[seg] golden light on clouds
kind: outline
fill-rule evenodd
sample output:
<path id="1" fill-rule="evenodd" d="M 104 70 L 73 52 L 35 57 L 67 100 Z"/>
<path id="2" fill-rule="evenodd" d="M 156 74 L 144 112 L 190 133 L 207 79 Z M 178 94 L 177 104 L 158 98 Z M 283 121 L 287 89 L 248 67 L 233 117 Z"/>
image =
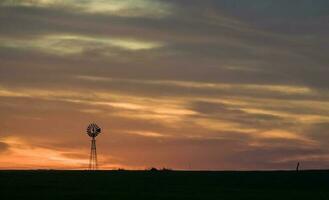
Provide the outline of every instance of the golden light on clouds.
<path id="1" fill-rule="evenodd" d="M 132 134 L 134 134 L 146 137 L 154 137 L 158 138 L 157 137 L 159 138 L 164 137 L 168 137 L 168 135 L 165 135 L 160 133 L 149 131 L 127 131 L 127 133 Z"/>
<path id="2" fill-rule="evenodd" d="M 287 131 L 283 130 L 282 130 L 276 129 L 278 130 L 272 130 L 263 132 L 258 135 L 258 137 L 261 137 L 271 139 L 285 139 L 298 140 L 303 141 L 309 143 L 315 142 L 313 141 L 300 134 Z"/>
<path id="3" fill-rule="evenodd" d="M 79 168 L 83 169 L 85 165 L 87 165 L 89 159 L 74 158 L 66 157 L 65 154 L 73 154 L 78 152 L 72 152 L 65 150 L 57 150 L 49 148 L 39 147 L 34 146 L 27 142 L 17 137 L 9 137 L 5 138 L 0 138 L 0 142 L 6 143 L 9 147 L 5 154 L 0 154 L 0 165 L 7 165 L 11 168 L 18 169 L 23 168 L 48 168 L 49 165 L 54 166 L 61 168 Z"/>

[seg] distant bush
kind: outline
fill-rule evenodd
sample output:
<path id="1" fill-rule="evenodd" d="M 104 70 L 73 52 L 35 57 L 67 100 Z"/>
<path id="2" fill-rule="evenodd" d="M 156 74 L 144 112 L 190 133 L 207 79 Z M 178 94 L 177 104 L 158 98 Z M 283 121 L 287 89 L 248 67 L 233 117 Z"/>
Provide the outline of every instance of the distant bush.
<path id="1" fill-rule="evenodd" d="M 172 171 L 172 169 L 166 168 L 158 169 L 154 167 L 147 169 L 149 171 Z"/>
<path id="2" fill-rule="evenodd" d="M 158 171 L 158 169 L 154 167 L 153 167 L 148 170 L 150 171 Z"/>

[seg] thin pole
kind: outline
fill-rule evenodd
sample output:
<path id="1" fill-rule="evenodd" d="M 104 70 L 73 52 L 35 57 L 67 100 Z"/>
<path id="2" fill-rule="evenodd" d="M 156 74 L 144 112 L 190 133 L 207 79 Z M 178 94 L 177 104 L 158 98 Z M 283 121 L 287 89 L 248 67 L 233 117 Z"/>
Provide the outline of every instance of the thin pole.
<path id="1" fill-rule="evenodd" d="M 94 152 L 95 166 L 95 170 L 99 169 L 98 168 L 97 152 L 96 145 L 96 141 L 94 138 Z"/>
<path id="2" fill-rule="evenodd" d="M 91 140 L 91 147 L 90 152 L 89 165 L 89 170 L 92 170 L 92 166 L 93 154 L 93 140 Z"/>
<path id="3" fill-rule="evenodd" d="M 97 158 L 96 143 L 95 137 L 92 137 L 91 144 L 90 158 L 89 163 L 89 170 L 97 170 L 98 168 Z"/>

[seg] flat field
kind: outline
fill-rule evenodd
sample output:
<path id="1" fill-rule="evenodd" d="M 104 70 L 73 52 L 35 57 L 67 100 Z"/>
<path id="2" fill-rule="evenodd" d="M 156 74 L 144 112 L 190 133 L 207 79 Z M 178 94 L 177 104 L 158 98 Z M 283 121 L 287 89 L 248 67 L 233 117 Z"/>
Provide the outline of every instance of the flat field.
<path id="1" fill-rule="evenodd" d="M 150 199 L 154 200 L 189 199 L 196 199 L 205 200 L 209 199 L 224 200 L 228 199 L 277 200 L 287 199 L 292 200 L 303 200 L 301 199 L 314 200 L 329 199 L 329 171 L 302 171 L 298 172 L 292 171 L 250 171 L 246 172 L 236 171 L 220 171 L 216 172 L 212 171 L 63 171 L 49 170 L 17 171 L 0 171 L 0 200 L 6 200 L 19 199 L 24 200 L 33 199 L 38 200 L 67 199 L 120 200 Z"/>

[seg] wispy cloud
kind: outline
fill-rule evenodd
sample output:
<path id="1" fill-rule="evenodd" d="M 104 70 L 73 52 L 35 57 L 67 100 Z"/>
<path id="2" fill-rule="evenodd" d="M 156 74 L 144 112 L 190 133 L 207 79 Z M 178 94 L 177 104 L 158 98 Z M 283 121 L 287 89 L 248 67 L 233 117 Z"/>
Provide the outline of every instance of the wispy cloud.
<path id="1" fill-rule="evenodd" d="M 49 166 L 57 168 L 82 168 L 88 163 L 88 159 L 66 157 L 64 154 L 69 152 L 66 150 L 58 150 L 47 148 L 33 146 L 27 142 L 18 137 L 12 136 L 11 137 L 1 138 L 1 142 L 3 142 L 9 146 L 7 154 L 0 154 L 1 160 L 1 165 L 6 165 L 11 168 L 15 169 L 28 168 L 49 168 Z"/>
<path id="2" fill-rule="evenodd" d="M 86 76 L 76 76 L 77 79 L 92 81 L 108 82 L 123 81 L 121 82 L 141 83 L 159 85 L 165 85 L 181 87 L 190 88 L 210 89 L 217 90 L 229 90 L 234 91 L 239 90 L 260 92 L 267 92 L 269 93 L 271 92 L 294 95 L 297 94 L 311 95 L 317 93 L 310 88 L 303 86 L 281 85 L 270 85 L 262 84 L 264 85 L 254 84 L 237 84 L 217 83 L 197 82 L 189 81 L 167 80 L 149 80 L 127 79 L 120 79 L 104 77 Z"/>
<path id="3" fill-rule="evenodd" d="M 144 50 L 159 48 L 164 45 L 160 42 L 140 41 L 139 40 L 119 38 L 110 38 L 112 37 L 104 38 L 94 37 L 78 35 L 46 35 L 40 37 L 18 40 L 12 40 L 9 38 L 4 38 L 0 39 L 1 46 L 26 50 L 34 50 L 42 52 L 46 52 L 55 54 L 60 55 L 80 54 L 86 51 L 89 51 L 95 49 L 102 49 L 104 55 L 111 55 L 111 48 L 118 48 L 131 51 Z"/>
<path id="4" fill-rule="evenodd" d="M 156 137 L 160 138 L 164 137 L 168 137 L 168 135 L 165 135 L 160 133 L 149 131 L 127 131 L 127 133 L 132 134 L 138 135 L 146 137 Z"/>
<path id="5" fill-rule="evenodd" d="M 171 6 L 170 4 L 155 0 L 127 0 L 123 1 L 115 0 L 89 0 L 85 1 L 73 0 L 31 0 L 6 0 L 2 2 L 2 5 L 9 6 L 15 6 L 19 5 L 24 6 L 49 7 L 63 8 L 67 9 L 71 9 L 76 12 L 79 11 L 91 13 L 98 13 L 114 15 L 123 16 L 136 17 L 140 16 L 155 17 L 163 17 L 169 15 L 171 12 Z"/>

